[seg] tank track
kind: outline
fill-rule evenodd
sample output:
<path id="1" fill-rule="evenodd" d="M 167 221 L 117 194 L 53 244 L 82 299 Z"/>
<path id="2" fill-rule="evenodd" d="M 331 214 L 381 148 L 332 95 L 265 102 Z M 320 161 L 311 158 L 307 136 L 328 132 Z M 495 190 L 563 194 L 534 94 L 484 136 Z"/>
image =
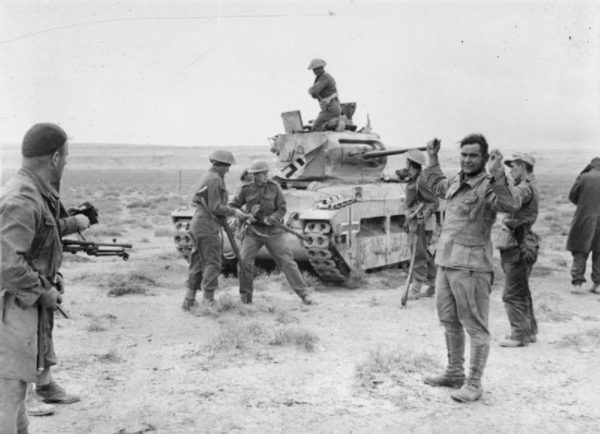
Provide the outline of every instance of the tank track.
<path id="1" fill-rule="evenodd" d="M 340 283 L 346 281 L 350 276 L 350 270 L 335 246 L 334 235 L 330 223 L 326 221 L 310 220 L 305 223 L 303 232 L 306 238 L 303 242 L 303 247 L 307 255 L 309 262 L 314 270 L 323 281 Z"/>

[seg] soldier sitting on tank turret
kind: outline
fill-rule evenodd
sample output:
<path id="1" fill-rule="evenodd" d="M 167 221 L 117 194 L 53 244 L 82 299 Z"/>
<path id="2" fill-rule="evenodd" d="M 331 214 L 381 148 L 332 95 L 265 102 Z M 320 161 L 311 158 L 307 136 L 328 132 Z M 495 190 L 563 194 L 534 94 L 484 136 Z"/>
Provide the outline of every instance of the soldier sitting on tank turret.
<path id="1" fill-rule="evenodd" d="M 317 131 L 323 131 L 327 129 L 335 129 L 343 131 L 346 127 L 342 117 L 342 111 L 337 92 L 336 83 L 333 77 L 328 73 L 324 69 L 326 62 L 318 58 L 314 58 L 309 64 L 308 69 L 313 71 L 316 77 L 313 85 L 308 89 L 308 93 L 314 98 L 318 100 L 321 110 L 317 117 L 313 122 L 312 126 L 312 130 Z"/>
<path id="2" fill-rule="evenodd" d="M 436 224 L 435 213 L 440 205 L 422 173 L 422 167 L 427 163 L 424 154 L 417 150 L 409 150 L 406 155 L 406 168 L 396 172 L 401 181 L 407 182 L 406 193 L 407 219 L 404 228 L 408 233 L 408 243 L 411 248 L 411 258 L 414 254 L 413 278 L 414 280 L 407 298 L 412 301 L 422 297 L 432 297 L 435 292 L 435 281 L 437 269 L 434 263 L 433 256 L 428 250 Z M 427 284 L 426 288 L 422 288 L 423 284 Z"/>

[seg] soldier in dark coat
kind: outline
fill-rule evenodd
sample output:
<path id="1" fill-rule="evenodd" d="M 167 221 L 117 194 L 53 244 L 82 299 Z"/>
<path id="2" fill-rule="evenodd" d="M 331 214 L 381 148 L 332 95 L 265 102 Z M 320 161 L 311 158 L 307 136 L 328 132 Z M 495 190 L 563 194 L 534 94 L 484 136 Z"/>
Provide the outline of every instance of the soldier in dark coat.
<path id="1" fill-rule="evenodd" d="M 57 124 L 41 123 L 31 127 L 24 137 L 21 150 L 23 158 L 22 168 L 0 190 L 0 433 L 27 432 L 28 421 L 25 400 L 28 384 L 35 382 L 37 394 L 47 402 L 70 403 L 78 401 L 79 397 L 69 394 L 53 380 L 50 369 L 56 362 L 52 335 L 54 310 L 62 300 L 62 280 L 59 270 L 62 260 L 61 236 L 88 228 L 90 220 L 82 215 L 66 217 L 59 195 L 60 181 L 67 161 L 68 149 L 67 135 Z"/>
<path id="2" fill-rule="evenodd" d="M 569 193 L 569 200 L 577 206 L 571 225 L 567 243 L 567 250 L 571 251 L 573 259 L 571 274 L 573 288 L 571 292 L 575 294 L 583 294 L 582 284 L 586 282 L 585 276 L 586 264 L 590 252 L 592 252 L 592 271 L 591 275 L 592 285 L 588 290 L 593 293 L 600 293 L 600 159 L 596 156 L 577 178 Z"/>

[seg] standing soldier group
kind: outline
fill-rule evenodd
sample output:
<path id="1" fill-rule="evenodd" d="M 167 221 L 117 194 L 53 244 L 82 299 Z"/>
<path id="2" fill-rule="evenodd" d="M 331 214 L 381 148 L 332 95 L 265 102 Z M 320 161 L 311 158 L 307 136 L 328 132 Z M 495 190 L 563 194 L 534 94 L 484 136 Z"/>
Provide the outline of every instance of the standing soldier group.
<path id="1" fill-rule="evenodd" d="M 219 225 L 228 224 L 223 217 L 234 216 L 242 222 L 242 242 L 238 263 L 239 289 L 241 301 L 246 304 L 253 303 L 253 290 L 254 262 L 259 249 L 264 245 L 286 277 L 291 287 L 305 304 L 313 304 L 311 290 L 304 281 L 292 253 L 283 236 L 284 232 L 278 225 L 282 224 L 286 211 L 286 201 L 280 186 L 268 178 L 268 164 L 260 160 L 254 161 L 246 171 L 249 176 L 238 191 L 233 200 L 229 203 L 227 190 L 224 183 L 224 175 L 236 161 L 230 151 L 219 150 L 210 155 L 212 167 L 200 182 L 200 187 L 193 200 L 196 210 L 190 226 L 190 231 L 194 244 L 190 261 L 186 293 L 183 304 L 184 310 L 188 310 L 197 304 L 195 300 L 197 290 L 202 290 L 204 302 L 211 304 L 214 300 L 214 293 L 218 285 L 218 277 L 221 271 L 222 248 Z"/>

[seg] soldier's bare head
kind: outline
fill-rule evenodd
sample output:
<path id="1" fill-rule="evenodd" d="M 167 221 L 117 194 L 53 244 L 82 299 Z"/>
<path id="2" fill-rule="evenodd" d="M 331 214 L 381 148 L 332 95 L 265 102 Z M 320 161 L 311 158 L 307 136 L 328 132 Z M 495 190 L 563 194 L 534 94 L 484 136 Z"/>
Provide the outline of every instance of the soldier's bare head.
<path id="1" fill-rule="evenodd" d="M 487 141 L 483 135 L 479 134 L 471 134 L 462 139 L 460 143 L 461 153 L 460 161 L 462 172 L 468 176 L 474 176 L 480 173 L 484 168 L 489 156 L 488 149 L 489 147 Z"/>

